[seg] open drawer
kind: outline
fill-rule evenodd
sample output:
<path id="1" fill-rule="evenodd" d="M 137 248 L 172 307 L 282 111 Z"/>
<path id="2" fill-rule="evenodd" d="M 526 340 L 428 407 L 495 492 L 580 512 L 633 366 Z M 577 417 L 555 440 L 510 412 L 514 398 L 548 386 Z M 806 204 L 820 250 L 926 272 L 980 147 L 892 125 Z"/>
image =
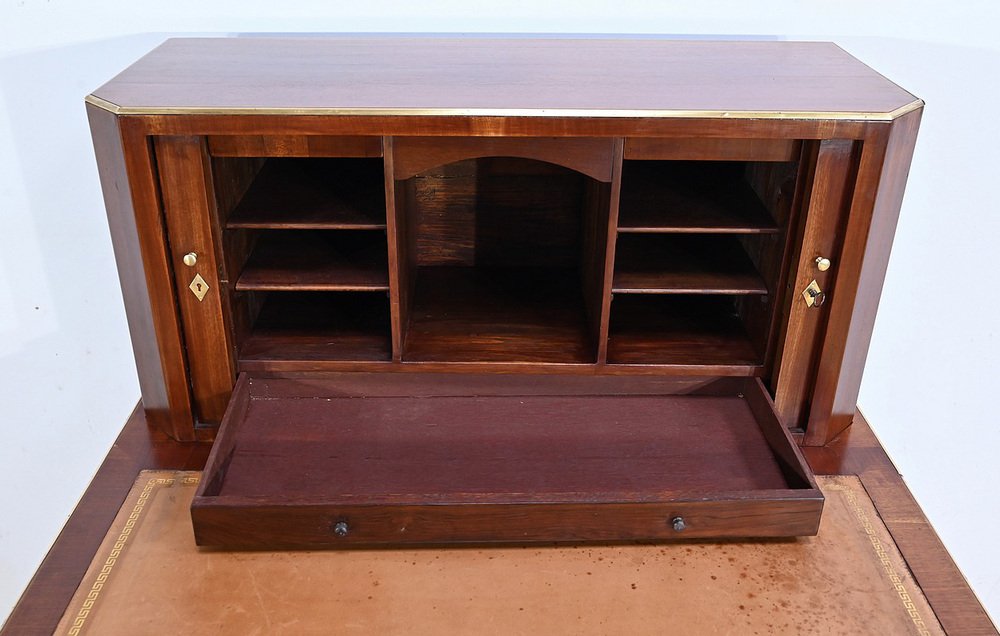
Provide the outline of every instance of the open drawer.
<path id="1" fill-rule="evenodd" d="M 240 376 L 191 509 L 197 544 L 236 548 L 351 547 L 376 545 L 620 541 L 812 535 L 817 531 L 824 500 L 797 447 L 774 414 L 770 398 L 757 378 L 681 380 L 583 376 L 466 376 L 414 373 L 348 373 L 331 375 L 276 378 Z"/>

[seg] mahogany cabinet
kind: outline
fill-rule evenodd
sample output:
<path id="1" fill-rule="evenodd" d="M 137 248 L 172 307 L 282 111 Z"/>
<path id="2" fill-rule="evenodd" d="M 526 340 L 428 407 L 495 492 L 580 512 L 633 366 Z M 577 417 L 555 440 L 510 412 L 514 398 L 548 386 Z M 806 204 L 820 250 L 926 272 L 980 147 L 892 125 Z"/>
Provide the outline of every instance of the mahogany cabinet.
<path id="1" fill-rule="evenodd" d="M 148 420 L 179 440 L 216 439 L 191 515 L 199 544 L 238 547 L 295 547 L 557 541 L 571 542 L 813 534 L 824 502 L 797 446 L 823 444 L 850 426 L 923 103 L 830 43 L 594 39 L 344 37 L 180 39 L 168 41 L 90 95 L 87 104 Z"/>

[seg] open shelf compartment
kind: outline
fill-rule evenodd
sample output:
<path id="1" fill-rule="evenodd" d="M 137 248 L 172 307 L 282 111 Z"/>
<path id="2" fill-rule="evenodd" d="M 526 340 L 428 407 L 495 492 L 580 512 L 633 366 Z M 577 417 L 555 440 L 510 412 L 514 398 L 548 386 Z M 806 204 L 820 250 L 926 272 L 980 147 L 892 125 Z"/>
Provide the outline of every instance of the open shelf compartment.
<path id="1" fill-rule="evenodd" d="M 762 371 L 763 359 L 740 317 L 738 300 L 730 296 L 655 296 L 621 295 L 613 299 L 609 331 L 608 364 L 655 365 L 675 365 L 713 367 L 714 374 L 757 375 Z"/>
<path id="2" fill-rule="evenodd" d="M 383 168 L 381 159 L 341 158 L 326 159 L 308 158 L 269 158 L 265 162 L 226 221 L 226 228 L 234 229 L 386 229 L 386 223 Z"/>
<path id="3" fill-rule="evenodd" d="M 669 294 L 767 294 L 768 290 L 765 282 L 735 237 L 724 235 L 625 235 L 618 236 L 612 289 L 614 293 Z"/>
<path id="4" fill-rule="evenodd" d="M 622 185 L 618 229 L 619 233 L 773 233 L 781 230 L 754 190 L 743 177 L 746 164 L 742 162 L 625 160 L 623 168 Z"/>
<path id="5" fill-rule="evenodd" d="M 352 547 L 368 545 L 617 541 L 740 536 L 790 536 L 815 534 L 824 500 L 793 441 L 776 417 L 763 385 L 755 379 L 734 379 L 685 385 L 682 394 L 661 394 L 657 385 L 631 381 L 612 390 L 596 386 L 594 378 L 539 376 L 530 383 L 478 382 L 451 376 L 353 374 L 301 379 L 258 378 L 241 375 L 192 507 L 197 543 L 232 547 Z"/>
<path id="6" fill-rule="evenodd" d="M 263 368 L 278 362 L 296 361 L 305 363 L 329 360 L 356 361 L 391 361 L 391 343 L 388 300 L 385 293 L 351 292 L 267 292 L 251 331 L 240 346 L 239 353 L 240 366 L 244 369 Z"/>
<path id="7" fill-rule="evenodd" d="M 236 291 L 259 290 L 369 291 L 389 291 L 387 246 L 385 233 L 380 231 L 352 232 L 317 230 L 276 230 L 262 232 L 236 283 Z"/>
<path id="8" fill-rule="evenodd" d="M 414 362 L 496 362 L 593 363 L 595 354 L 585 317 L 584 299 L 579 287 L 579 273 L 575 270 L 527 268 L 423 267 L 417 273 L 417 280 L 403 355 L 404 360 Z"/>

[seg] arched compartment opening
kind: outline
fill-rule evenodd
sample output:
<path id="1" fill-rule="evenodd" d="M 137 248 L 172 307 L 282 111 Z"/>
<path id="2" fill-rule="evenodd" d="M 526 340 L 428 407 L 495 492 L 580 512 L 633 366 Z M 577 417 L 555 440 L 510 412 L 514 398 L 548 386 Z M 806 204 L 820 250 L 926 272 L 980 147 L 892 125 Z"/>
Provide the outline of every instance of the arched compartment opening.
<path id="1" fill-rule="evenodd" d="M 479 362 L 594 363 L 596 359 L 611 185 L 572 169 L 534 158 L 489 156 L 452 161 L 395 182 L 400 282 L 400 315 L 403 323 L 402 360 L 416 362 Z"/>

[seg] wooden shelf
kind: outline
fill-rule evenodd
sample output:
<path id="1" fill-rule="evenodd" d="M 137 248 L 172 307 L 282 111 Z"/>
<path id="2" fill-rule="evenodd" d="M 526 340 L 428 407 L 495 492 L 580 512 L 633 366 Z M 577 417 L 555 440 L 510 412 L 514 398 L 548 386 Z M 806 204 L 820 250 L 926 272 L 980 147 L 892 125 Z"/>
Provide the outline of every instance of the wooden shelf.
<path id="1" fill-rule="evenodd" d="M 326 293 L 304 292 L 270 292 L 254 325 L 254 329 L 239 351 L 240 361 L 295 360 L 311 361 L 332 360 L 359 361 L 387 361 L 391 359 L 391 347 L 388 300 L 383 293 Z"/>
<path id="2" fill-rule="evenodd" d="M 608 351 L 608 364 L 695 365 L 730 367 L 729 371 L 735 374 L 755 374 L 762 362 L 733 307 L 732 297 L 694 296 L 624 296 L 615 297 L 612 303 Z"/>
<path id="3" fill-rule="evenodd" d="M 727 236 L 704 236 L 622 235 L 618 239 L 613 280 L 613 292 L 621 294 L 767 294 L 768 290 L 764 281 L 736 238 Z"/>
<path id="4" fill-rule="evenodd" d="M 385 291 L 389 289 L 386 235 L 381 232 L 353 232 L 280 230 L 263 232 L 237 282 L 237 291 L 260 290 L 371 291 Z"/>
<path id="5" fill-rule="evenodd" d="M 380 159 L 272 159 L 267 161 L 227 220 L 228 229 L 386 229 L 386 217 L 382 163 Z"/>
<path id="6" fill-rule="evenodd" d="M 405 337 L 403 361 L 475 362 L 595 363 L 597 350 L 589 337 L 578 271 L 543 268 L 423 267 L 418 271 L 409 327 Z"/>
<path id="7" fill-rule="evenodd" d="M 743 164 L 727 162 L 647 161 L 626 161 L 624 165 L 618 228 L 619 233 L 776 233 L 779 229 L 758 196 L 742 177 Z"/>

